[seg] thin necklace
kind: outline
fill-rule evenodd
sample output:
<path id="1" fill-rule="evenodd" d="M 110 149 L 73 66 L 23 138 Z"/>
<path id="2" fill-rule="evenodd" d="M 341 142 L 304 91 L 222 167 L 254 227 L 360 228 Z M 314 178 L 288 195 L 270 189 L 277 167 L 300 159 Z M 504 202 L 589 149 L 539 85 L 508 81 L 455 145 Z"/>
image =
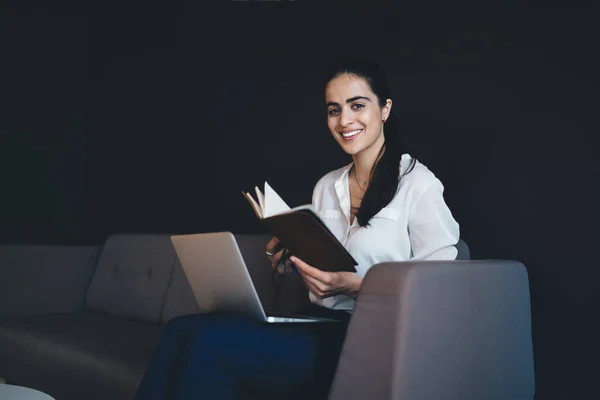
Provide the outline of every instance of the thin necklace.
<path id="1" fill-rule="evenodd" d="M 354 167 L 353 172 L 353 174 L 356 182 L 359 187 L 362 191 L 366 191 L 366 188 L 363 189 L 363 188 L 360 183 L 357 177 L 356 169 Z M 363 185 L 366 185 L 367 181 L 365 181 L 364 180 Z"/>

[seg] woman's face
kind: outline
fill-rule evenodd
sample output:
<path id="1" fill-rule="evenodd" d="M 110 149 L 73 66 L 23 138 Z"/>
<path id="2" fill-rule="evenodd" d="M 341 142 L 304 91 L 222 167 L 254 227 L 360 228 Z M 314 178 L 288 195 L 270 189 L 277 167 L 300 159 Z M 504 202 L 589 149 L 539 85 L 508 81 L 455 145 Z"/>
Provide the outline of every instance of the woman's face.
<path id="1" fill-rule="evenodd" d="M 387 99 L 386 106 L 379 107 L 378 99 L 364 78 L 347 74 L 343 74 L 330 81 L 325 88 L 328 126 L 335 139 L 345 152 L 353 156 L 370 150 L 376 154 L 384 143 L 383 128 L 383 120 L 388 118 L 391 107 L 391 100 Z"/>

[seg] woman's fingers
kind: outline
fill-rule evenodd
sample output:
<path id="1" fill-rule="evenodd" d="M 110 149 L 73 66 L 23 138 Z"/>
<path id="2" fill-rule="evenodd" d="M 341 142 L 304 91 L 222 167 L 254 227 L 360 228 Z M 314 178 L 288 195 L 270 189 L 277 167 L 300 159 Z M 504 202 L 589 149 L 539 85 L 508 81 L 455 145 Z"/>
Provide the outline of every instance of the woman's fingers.
<path id="1" fill-rule="evenodd" d="M 297 268 L 306 274 L 328 285 L 333 284 L 333 275 L 329 272 L 322 271 L 293 256 L 292 255 L 291 260 Z"/>
<path id="2" fill-rule="evenodd" d="M 312 276 L 312 277 L 328 286 L 333 285 L 335 281 L 333 273 L 323 271 L 308 264 L 296 257 L 292 256 L 290 258 L 298 270 L 302 271 L 306 274 Z"/>
<path id="3" fill-rule="evenodd" d="M 267 244 L 265 250 L 268 258 L 271 262 L 272 267 L 275 268 L 277 264 L 281 258 L 283 251 L 279 249 L 280 243 L 277 237 L 273 237 Z"/>
<path id="4" fill-rule="evenodd" d="M 335 273 L 328 272 L 320 270 L 295 257 L 291 256 L 291 260 L 301 275 L 308 289 L 319 299 L 330 297 L 340 292 L 340 286 L 339 288 L 340 281 Z"/>
<path id="5" fill-rule="evenodd" d="M 303 276 L 305 282 L 309 288 L 316 296 L 320 298 L 325 295 L 327 294 L 327 288 L 323 287 L 319 282 L 309 276 Z"/>
<path id="6" fill-rule="evenodd" d="M 283 250 L 278 251 L 280 252 L 274 253 L 276 254 L 272 256 L 268 256 L 268 257 L 271 262 L 273 269 L 279 262 L 283 254 Z"/>
<path id="7" fill-rule="evenodd" d="M 284 250 L 281 250 L 278 252 L 273 256 L 269 256 L 269 261 L 270 259 L 272 268 L 277 268 L 277 272 L 280 273 L 289 273 L 293 271 L 292 266 L 292 262 L 288 259 L 287 259 L 282 262 L 280 262 L 281 258 L 283 255 Z"/>
<path id="8" fill-rule="evenodd" d="M 276 237 L 274 237 L 267 243 L 266 248 L 267 255 L 268 255 L 272 256 L 276 251 L 279 244 L 280 243 L 278 238 Z"/>
<path id="9" fill-rule="evenodd" d="M 321 299 L 335 295 L 336 289 L 328 285 L 301 270 L 300 271 L 301 276 L 307 287 L 317 298 Z"/>
<path id="10" fill-rule="evenodd" d="M 292 271 L 291 262 L 288 259 L 283 262 L 279 265 L 278 266 L 276 261 L 271 265 L 274 269 L 277 265 L 277 272 L 282 274 L 285 273 L 289 273 Z M 282 257 L 280 253 L 279 258 Z"/>

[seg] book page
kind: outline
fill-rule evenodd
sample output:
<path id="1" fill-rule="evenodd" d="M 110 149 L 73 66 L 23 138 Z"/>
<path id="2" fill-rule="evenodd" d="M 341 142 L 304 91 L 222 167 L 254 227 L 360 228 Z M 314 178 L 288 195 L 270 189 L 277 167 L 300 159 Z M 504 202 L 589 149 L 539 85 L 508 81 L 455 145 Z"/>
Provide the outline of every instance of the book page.
<path id="1" fill-rule="evenodd" d="M 258 203 L 260 206 L 262 215 L 264 215 L 265 205 L 264 196 L 263 194 L 257 186 L 255 186 L 255 192 L 257 197 Z"/>
<path id="2" fill-rule="evenodd" d="M 266 181 L 265 183 L 264 201 L 265 205 L 263 215 L 265 219 L 270 216 L 282 213 L 290 210 L 290 208 L 281 198 L 271 187 Z"/>
<path id="3" fill-rule="evenodd" d="M 257 218 L 262 219 L 263 217 L 263 212 L 260 206 L 254 199 L 250 194 L 242 191 L 242 193 L 244 196 L 249 202 L 251 206 L 257 217 Z"/>

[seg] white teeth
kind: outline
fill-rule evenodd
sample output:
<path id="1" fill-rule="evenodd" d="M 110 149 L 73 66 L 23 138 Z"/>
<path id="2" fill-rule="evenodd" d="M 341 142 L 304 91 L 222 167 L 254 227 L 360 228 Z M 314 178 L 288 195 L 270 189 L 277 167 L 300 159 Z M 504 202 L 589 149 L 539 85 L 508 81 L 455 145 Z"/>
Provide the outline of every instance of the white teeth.
<path id="1" fill-rule="evenodd" d="M 356 135 L 362 131 L 362 129 L 358 129 L 347 133 L 342 133 L 342 136 L 346 138 L 351 137 Z"/>

